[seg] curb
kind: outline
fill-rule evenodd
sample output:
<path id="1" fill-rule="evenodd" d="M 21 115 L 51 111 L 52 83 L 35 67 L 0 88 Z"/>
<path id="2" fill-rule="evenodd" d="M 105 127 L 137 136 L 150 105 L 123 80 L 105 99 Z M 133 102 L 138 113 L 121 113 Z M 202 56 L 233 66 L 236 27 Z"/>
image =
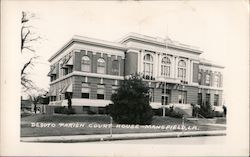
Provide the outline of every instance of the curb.
<path id="1" fill-rule="evenodd" d="M 226 131 L 205 131 L 201 132 L 178 132 L 172 133 L 174 132 L 168 133 L 148 133 L 128 134 L 113 134 L 112 137 L 108 134 L 102 135 L 82 135 L 66 136 L 62 136 L 42 137 L 21 137 L 21 142 L 35 142 L 54 143 L 68 143 L 87 142 L 107 141 L 122 140 L 130 140 L 143 139 L 162 138 L 177 138 L 188 137 L 207 136 L 224 136 L 226 135 Z"/>

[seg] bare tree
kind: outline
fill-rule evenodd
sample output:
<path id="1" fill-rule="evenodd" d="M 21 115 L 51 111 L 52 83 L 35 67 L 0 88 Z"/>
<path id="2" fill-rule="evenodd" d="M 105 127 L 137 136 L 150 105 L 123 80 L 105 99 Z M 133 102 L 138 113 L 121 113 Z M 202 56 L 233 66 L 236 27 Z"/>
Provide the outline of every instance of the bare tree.
<path id="1" fill-rule="evenodd" d="M 32 101 L 32 102 L 34 105 L 34 111 L 36 115 L 37 109 L 37 105 L 41 100 L 43 96 L 47 93 L 44 89 L 36 88 L 35 88 L 31 90 L 30 89 L 28 93 L 30 101 Z"/>
<path id="2" fill-rule="evenodd" d="M 32 80 L 28 78 L 28 73 L 26 72 L 28 68 L 33 68 L 34 66 L 34 60 L 38 58 L 36 51 L 34 47 L 35 42 L 36 42 L 41 39 L 41 37 L 37 35 L 33 29 L 34 27 L 30 25 L 30 22 L 35 16 L 36 15 L 28 12 L 24 12 L 23 10 L 22 14 L 21 23 L 22 24 L 21 31 L 21 54 L 24 55 L 24 53 L 31 53 L 32 55 L 27 62 L 22 65 L 21 72 L 21 83 L 22 87 L 26 90 L 30 89 L 34 87 L 34 84 Z"/>

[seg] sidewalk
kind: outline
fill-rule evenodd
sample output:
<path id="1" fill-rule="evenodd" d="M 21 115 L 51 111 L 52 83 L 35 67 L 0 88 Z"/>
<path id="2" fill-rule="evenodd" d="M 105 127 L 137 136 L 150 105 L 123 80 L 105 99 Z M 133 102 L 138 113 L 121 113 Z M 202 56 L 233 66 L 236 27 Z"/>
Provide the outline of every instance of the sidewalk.
<path id="1" fill-rule="evenodd" d="M 203 136 L 219 136 L 226 135 L 226 131 L 224 130 L 222 130 L 217 131 L 203 131 L 183 132 L 174 132 L 154 133 L 144 133 L 118 134 L 114 134 L 113 133 L 112 138 L 110 134 L 92 135 L 83 135 L 63 136 L 56 136 L 36 137 L 21 137 L 21 142 L 53 142 L 58 143 L 63 142 L 67 143 L 80 142 L 86 142 L 101 141 L 120 140 L 125 140 L 140 139 L 159 138 L 169 138 L 184 137 Z"/>
<path id="2" fill-rule="evenodd" d="M 205 124 L 203 125 L 214 126 L 227 127 L 227 125 L 225 124 Z"/>

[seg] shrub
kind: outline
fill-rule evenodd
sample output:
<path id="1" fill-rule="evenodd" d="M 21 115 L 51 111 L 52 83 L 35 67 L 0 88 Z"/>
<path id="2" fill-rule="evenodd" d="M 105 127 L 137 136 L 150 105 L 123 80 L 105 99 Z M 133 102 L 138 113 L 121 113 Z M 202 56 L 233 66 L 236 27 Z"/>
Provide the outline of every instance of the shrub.
<path id="1" fill-rule="evenodd" d="M 158 116 L 162 116 L 162 109 L 160 108 L 158 109 L 153 109 L 154 115 Z"/>
<path id="2" fill-rule="evenodd" d="M 93 115 L 97 113 L 89 109 L 88 112 L 88 114 Z"/>
<path id="3" fill-rule="evenodd" d="M 75 112 L 74 108 L 66 108 L 65 106 L 61 106 L 59 107 L 55 107 L 54 109 L 54 113 L 63 114 L 75 114 Z"/>
<path id="4" fill-rule="evenodd" d="M 213 111 L 213 116 L 216 117 L 224 117 L 224 113 L 222 112 L 217 111 Z"/>
<path id="5" fill-rule="evenodd" d="M 211 105 L 207 103 L 207 104 L 200 105 L 202 106 L 198 109 L 197 108 L 197 113 L 198 113 L 204 117 L 207 118 L 222 117 L 224 116 L 224 113 L 222 112 L 212 110 L 212 109 Z"/>
<path id="6" fill-rule="evenodd" d="M 128 79 L 123 80 L 121 83 L 120 87 L 117 91 L 117 93 L 112 94 L 111 99 L 113 103 L 114 104 L 110 106 L 110 113 L 113 118 L 115 122 L 119 123 L 128 124 L 151 124 L 153 113 L 151 106 L 149 104 L 149 89 L 143 82 L 139 75 L 135 75 Z"/>
<path id="7" fill-rule="evenodd" d="M 180 113 L 173 110 L 173 107 L 169 107 L 171 108 L 165 108 L 165 116 L 167 116 L 177 118 L 182 118 L 183 116 L 184 115 Z M 163 115 L 163 109 L 161 108 L 157 109 L 152 110 L 154 111 L 154 115 L 161 116 Z"/>
<path id="8" fill-rule="evenodd" d="M 213 118 L 214 116 L 212 108 L 210 104 L 208 103 L 204 103 L 204 104 L 200 106 L 200 108 L 198 112 L 199 114 L 206 118 Z"/>
<path id="9" fill-rule="evenodd" d="M 178 118 L 182 118 L 183 116 L 184 115 L 178 112 L 174 111 L 173 106 L 169 108 L 166 108 L 165 111 L 165 115 L 171 117 Z"/>

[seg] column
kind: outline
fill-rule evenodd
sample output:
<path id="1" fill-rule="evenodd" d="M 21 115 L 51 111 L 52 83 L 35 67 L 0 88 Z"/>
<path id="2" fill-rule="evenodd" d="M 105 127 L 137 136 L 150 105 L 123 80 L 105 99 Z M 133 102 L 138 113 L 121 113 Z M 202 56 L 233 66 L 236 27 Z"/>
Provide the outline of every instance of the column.
<path id="1" fill-rule="evenodd" d="M 161 58 L 162 60 L 161 55 L 162 54 L 158 53 L 158 66 L 157 64 L 158 68 L 158 77 L 161 76 Z"/>
<path id="2" fill-rule="evenodd" d="M 186 71 L 187 69 L 186 75 L 187 75 L 185 79 L 185 81 L 188 81 L 189 83 L 190 71 L 190 61 L 191 60 L 187 59 L 187 65 L 186 69 L 187 67 Z"/>
<path id="3" fill-rule="evenodd" d="M 141 50 L 138 54 L 138 61 L 137 59 L 138 68 L 137 69 L 138 73 L 141 73 L 141 63 L 140 65 L 141 61 L 140 62 L 141 58 L 141 54 L 142 56 L 141 52 L 142 54 Z"/>
<path id="4" fill-rule="evenodd" d="M 194 82 L 193 81 L 193 62 L 194 61 L 190 60 L 190 83 Z"/>
<path id="5" fill-rule="evenodd" d="M 153 72 L 153 77 L 155 77 L 155 79 L 158 75 L 158 69 L 159 71 L 158 64 L 159 61 L 158 56 L 158 52 L 156 52 L 154 56 L 153 64 L 154 62 L 153 67 L 154 71 Z"/>
<path id="6" fill-rule="evenodd" d="M 171 58 L 171 65 L 170 69 L 171 67 L 170 71 L 171 70 L 170 74 L 170 78 L 175 78 L 175 58 L 173 55 Z"/>
<path id="7" fill-rule="evenodd" d="M 143 73 L 143 68 L 144 70 L 143 64 L 144 50 L 141 50 L 141 54 L 140 52 L 141 55 L 139 64 L 142 66 L 140 66 L 141 68 L 141 73 Z"/>
<path id="8" fill-rule="evenodd" d="M 112 62 L 111 55 L 109 54 L 107 54 L 107 62 L 106 60 L 107 64 L 106 63 L 107 66 L 107 74 L 112 75 Z"/>
<path id="9" fill-rule="evenodd" d="M 173 78 L 177 79 L 178 77 L 178 61 L 179 61 L 178 57 L 175 57 L 175 68 L 174 66 L 175 70 L 175 77 Z"/>

